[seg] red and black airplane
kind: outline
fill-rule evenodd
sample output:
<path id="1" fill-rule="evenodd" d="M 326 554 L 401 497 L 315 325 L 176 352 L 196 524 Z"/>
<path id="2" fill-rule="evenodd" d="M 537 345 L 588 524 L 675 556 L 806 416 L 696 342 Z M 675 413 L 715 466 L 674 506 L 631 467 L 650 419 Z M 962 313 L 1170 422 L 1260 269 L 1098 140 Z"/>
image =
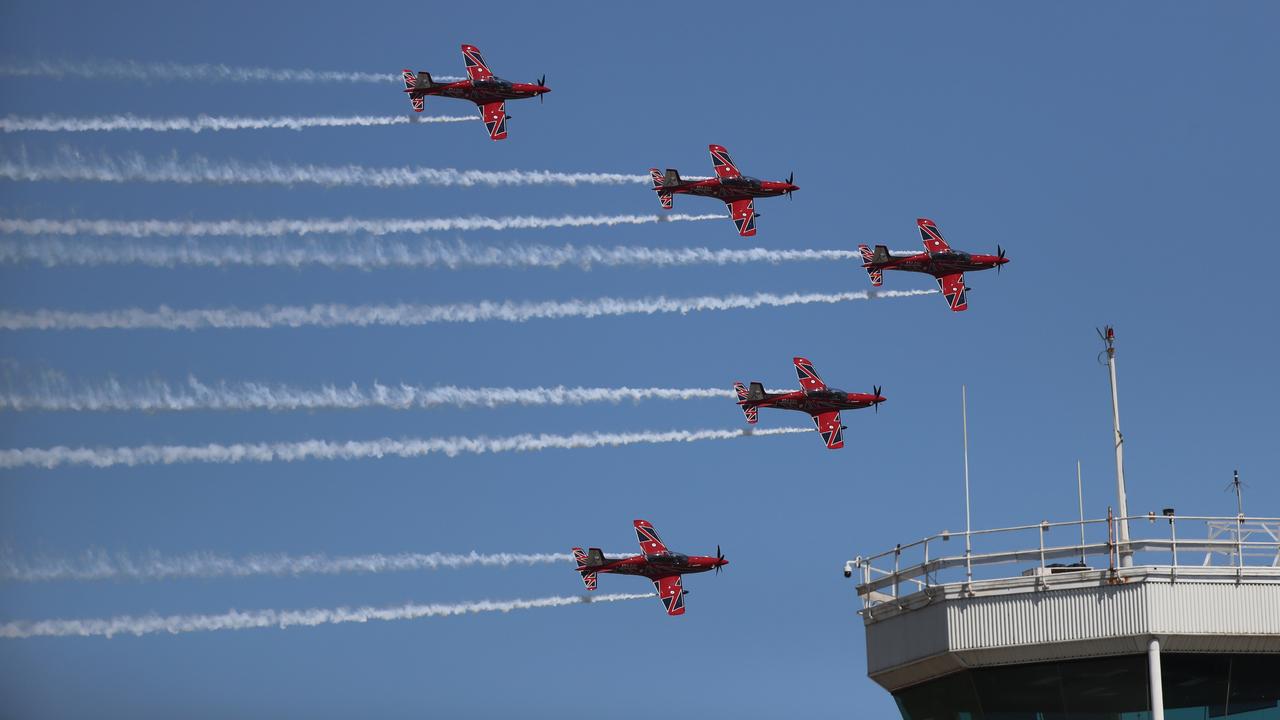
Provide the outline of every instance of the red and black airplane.
<path id="1" fill-rule="evenodd" d="M 793 184 L 794 173 L 784 182 L 764 181 L 741 174 L 732 161 L 724 147 L 712 144 L 709 148 L 717 178 L 683 181 L 677 170 L 668 168 L 664 176 L 656 167 L 650 169 L 654 187 L 663 209 L 673 208 L 673 194 L 687 194 L 717 198 L 726 203 L 740 235 L 746 237 L 756 234 L 754 198 L 788 195 L 800 188 Z"/>
<path id="2" fill-rule="evenodd" d="M 645 576 L 651 580 L 669 615 L 682 615 L 686 611 L 683 596 L 688 592 L 682 589 L 681 575 L 715 570 L 718 574 L 721 567 L 728 563 L 718 548 L 716 557 L 686 555 L 669 551 L 650 522 L 636 519 L 634 525 L 642 554 L 623 558 L 606 558 L 600 548 L 591 548 L 585 552 L 579 547 L 572 548 L 579 572 L 588 591 L 597 590 L 597 573 L 610 573 Z"/>
<path id="3" fill-rule="evenodd" d="M 873 251 L 864 244 L 858 246 L 864 261 L 863 267 L 867 270 L 873 286 L 882 286 L 884 270 L 903 270 L 930 274 L 934 276 L 952 311 L 963 311 L 967 309 L 967 289 L 964 282 L 963 272 L 995 268 L 999 271 L 1000 267 L 1008 261 L 1002 248 L 998 245 L 996 255 L 972 254 L 952 249 L 942 237 L 935 223 L 927 218 L 918 218 L 917 223 L 926 252 L 905 256 L 892 256 L 885 245 L 877 245 Z"/>
<path id="4" fill-rule="evenodd" d="M 749 389 L 740 382 L 735 382 L 734 387 L 748 424 L 758 423 L 758 408 L 769 407 L 806 412 L 811 416 L 828 449 L 839 449 L 843 447 L 843 428 L 840 415 L 840 410 L 876 407 L 887 399 L 881 396 L 881 387 L 875 386 L 872 393 L 851 393 L 827 386 L 818 375 L 811 362 L 804 357 L 794 357 L 793 362 L 803 390 L 780 393 L 767 393 L 760 382 L 752 382 Z"/>
<path id="5" fill-rule="evenodd" d="M 426 96 L 433 95 L 469 100 L 477 105 L 492 140 L 501 140 L 507 137 L 506 120 L 510 118 L 505 111 L 505 100 L 532 98 L 551 91 L 545 85 L 545 75 L 536 83 L 513 83 L 495 76 L 486 65 L 477 47 L 463 43 L 461 47 L 469 79 L 453 82 L 435 83 L 428 72 L 419 72 L 415 75 L 409 68 L 402 71 L 405 87 L 415 112 L 423 112 Z"/>

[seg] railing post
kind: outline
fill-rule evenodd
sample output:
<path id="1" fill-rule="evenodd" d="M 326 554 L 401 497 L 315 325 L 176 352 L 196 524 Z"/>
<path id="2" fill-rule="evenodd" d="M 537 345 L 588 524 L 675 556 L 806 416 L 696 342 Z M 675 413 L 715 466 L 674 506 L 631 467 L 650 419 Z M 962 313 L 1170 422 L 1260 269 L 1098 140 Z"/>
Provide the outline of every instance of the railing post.
<path id="1" fill-rule="evenodd" d="M 925 587 L 930 587 L 929 574 L 929 538 L 926 538 L 923 542 L 923 570 L 925 585 Z"/>
<path id="2" fill-rule="evenodd" d="M 1039 546 L 1040 564 L 1041 570 L 1045 570 L 1045 548 L 1044 537 L 1049 529 L 1047 521 L 1042 520 L 1039 529 Z"/>
<path id="3" fill-rule="evenodd" d="M 895 600 L 898 600 L 900 595 L 900 567 L 901 545 L 900 543 L 895 546 L 894 565 L 894 592 L 893 596 Z"/>
<path id="4" fill-rule="evenodd" d="M 1242 578 L 1243 570 L 1242 539 L 1244 516 L 1242 513 L 1238 513 L 1237 518 L 1236 543 L 1237 567 L 1237 582 Z"/>
<path id="5" fill-rule="evenodd" d="M 1175 516 L 1171 515 L 1169 521 L 1171 536 L 1172 568 L 1172 579 L 1176 581 L 1178 565 L 1177 545 L 1176 526 L 1176 521 Z"/>

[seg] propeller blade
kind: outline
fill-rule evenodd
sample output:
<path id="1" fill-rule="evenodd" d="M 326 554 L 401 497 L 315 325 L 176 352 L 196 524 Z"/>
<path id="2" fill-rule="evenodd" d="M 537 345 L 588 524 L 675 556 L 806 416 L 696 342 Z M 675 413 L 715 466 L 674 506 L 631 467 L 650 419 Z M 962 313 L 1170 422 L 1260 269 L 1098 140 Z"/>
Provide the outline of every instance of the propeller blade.
<path id="1" fill-rule="evenodd" d="M 873 394 L 877 399 L 873 401 L 873 405 L 875 409 L 875 413 L 878 414 L 878 405 L 880 404 L 880 400 L 882 388 L 881 386 L 873 386 Z"/>
<path id="2" fill-rule="evenodd" d="M 997 248 L 997 256 L 999 260 L 1003 260 L 1005 256 L 1005 252 L 1002 247 L 998 243 Z M 998 275 L 1000 274 L 1003 263 L 997 263 L 996 267 Z"/>
<path id="3" fill-rule="evenodd" d="M 538 79 L 538 85 L 545 88 L 545 73 Z M 544 93 L 539 93 L 540 104 L 544 103 Z"/>

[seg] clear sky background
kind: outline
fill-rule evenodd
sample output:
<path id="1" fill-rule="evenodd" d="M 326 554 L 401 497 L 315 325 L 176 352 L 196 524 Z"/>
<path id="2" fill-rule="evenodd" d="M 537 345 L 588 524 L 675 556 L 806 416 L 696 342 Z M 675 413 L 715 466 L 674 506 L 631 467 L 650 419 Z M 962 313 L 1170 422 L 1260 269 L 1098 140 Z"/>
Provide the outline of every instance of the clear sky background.
<path id="1" fill-rule="evenodd" d="M 652 166 L 710 175 L 707 143 L 725 144 L 746 174 L 799 183 L 794 200 L 761 200 L 758 237 L 740 239 L 728 221 L 599 229 L 466 233 L 467 242 L 850 249 L 860 242 L 918 248 L 915 217 L 932 217 L 955 248 L 1010 254 L 1004 273 L 970 274 L 970 311 L 954 315 L 939 296 L 746 311 L 401 328 L 0 333 L 3 383 L 18 390 L 52 370 L 80 382 L 187 379 L 295 383 L 727 387 L 736 379 L 792 387 L 791 356 L 807 355 L 831 385 L 864 392 L 879 383 L 889 400 L 878 412 L 846 412 L 846 449 L 828 453 L 814 434 L 622 448 L 405 460 L 5 470 L 0 478 L 0 546 L 17 557 L 75 557 L 90 549 L 129 553 L 564 552 L 573 545 L 631 549 L 633 518 L 649 518 L 675 550 L 710 554 L 719 542 L 732 563 L 721 576 L 689 576 L 688 614 L 668 619 L 656 600 L 397 622 L 134 637 L 0 641 L 0 715 L 15 717 L 428 717 L 579 716 L 896 717 L 892 698 L 867 678 L 859 606 L 842 562 L 963 523 L 959 389 L 968 384 L 974 525 L 981 528 L 1075 517 L 1075 460 L 1083 460 L 1087 514 L 1098 518 L 1114 500 L 1108 388 L 1094 326 L 1116 325 L 1131 509 L 1227 515 L 1235 508 L 1223 485 L 1240 468 L 1250 514 L 1279 516 L 1274 242 L 1280 10 L 1272 3 L 542 4 L 155 3 L 117 7 L 96 3 L 6 3 L 0 11 L 0 62 L 83 61 L 76 78 L 0 78 L 3 115 L 399 115 L 409 110 L 396 84 L 122 82 L 95 77 L 94 59 L 463 75 L 459 43 L 478 44 L 497 75 L 526 82 L 547 73 L 547 102 L 510 102 L 509 141 L 489 142 L 480 123 L 210 134 L 4 134 L 5 158 L 77 152 L 304 163 L 641 173 Z M 7 309 L 86 309 L 554 299 L 865 289 L 869 282 L 855 262 L 656 269 L 293 271 L 0 266 L 0 305 Z M 0 413 L 0 447 L 97 446 L 741 427 L 742 415 L 728 400 L 549 408 L 283 413 Z M 654 194 L 644 186 L 395 189 L 1 182 L 0 217 L 209 219 L 657 212 Z M 2 584 L 0 620 L 533 598 L 583 591 L 568 565 L 247 580 Z M 601 592 L 648 592 L 642 578 L 601 577 Z M 802 414 L 762 411 L 760 428 L 808 424 Z M 887 289 L 933 288 L 928 276 L 889 273 Z M 468 102 L 427 99 L 428 114 L 469 114 Z M 716 201 L 677 196 L 676 211 L 717 212 Z"/>

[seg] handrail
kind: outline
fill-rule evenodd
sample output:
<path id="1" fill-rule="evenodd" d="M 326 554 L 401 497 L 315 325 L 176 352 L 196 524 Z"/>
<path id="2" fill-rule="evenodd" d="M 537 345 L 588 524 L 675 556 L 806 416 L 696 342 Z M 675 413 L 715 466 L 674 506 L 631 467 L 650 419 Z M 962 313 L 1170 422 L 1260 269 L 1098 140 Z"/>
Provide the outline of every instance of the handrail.
<path id="1" fill-rule="evenodd" d="M 1026 572 L 1038 576 L 1089 569 L 1083 565 L 1083 559 L 1121 554 L 1128 557 L 1138 554 L 1167 554 L 1168 562 L 1139 564 L 1170 568 L 1172 579 L 1177 581 L 1180 568 L 1210 567 L 1231 568 L 1239 579 L 1247 568 L 1271 567 L 1280 575 L 1280 518 L 1158 515 L 1150 514 L 1131 517 L 1053 522 L 965 532 L 944 531 L 872 556 L 861 556 L 845 564 L 845 575 L 850 578 L 855 567 L 861 570 L 857 591 L 867 607 L 902 596 L 902 583 L 910 585 L 909 594 L 947 583 L 943 571 L 965 566 L 967 579 L 974 567 L 1024 562 L 1040 569 Z M 1106 542 L 1097 540 L 1065 545 L 1047 545 L 1046 535 L 1057 528 L 1079 528 L 1082 534 L 1088 528 L 1107 527 Z M 939 556 L 929 545 L 964 538 L 972 545 L 975 539 L 1006 546 L 988 551 Z M 1190 539 L 1185 531 L 1179 536 L 1177 523 L 1206 523 L 1208 537 Z M 1123 520 L 1128 520 L 1133 534 L 1127 543 L 1116 542 L 1112 529 Z M 1010 536 L 1037 530 L 1037 543 L 1017 545 L 1017 541 L 1008 542 Z M 1203 564 L 1189 565 L 1179 559 L 1189 553 L 1205 553 Z M 1165 521 L 1169 530 L 1158 533 L 1164 537 L 1149 537 L 1156 520 Z M 891 570 L 874 567 L 892 554 L 894 562 Z M 1230 557 L 1230 565 L 1213 565 L 1214 557 Z M 1075 560 L 1070 564 L 1051 563 L 1064 559 Z M 911 557 L 920 557 L 919 562 L 911 562 Z M 1260 557 L 1266 563 L 1252 562 Z"/>

